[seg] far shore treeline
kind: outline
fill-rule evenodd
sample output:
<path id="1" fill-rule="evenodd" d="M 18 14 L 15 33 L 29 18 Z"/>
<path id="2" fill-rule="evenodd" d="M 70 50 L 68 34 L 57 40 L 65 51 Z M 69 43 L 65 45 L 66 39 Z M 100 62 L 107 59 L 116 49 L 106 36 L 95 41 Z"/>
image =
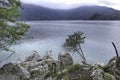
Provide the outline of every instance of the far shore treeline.
<path id="1" fill-rule="evenodd" d="M 118 10 L 117 10 L 103 6 L 82 6 L 77 8 L 67 9 L 63 10 L 65 9 L 53 9 L 40 6 L 29 4 L 27 4 L 23 3 L 22 6 L 24 8 L 19 10 L 22 15 L 18 20 L 27 21 L 32 21 L 47 20 L 120 20 L 120 11 Z"/>

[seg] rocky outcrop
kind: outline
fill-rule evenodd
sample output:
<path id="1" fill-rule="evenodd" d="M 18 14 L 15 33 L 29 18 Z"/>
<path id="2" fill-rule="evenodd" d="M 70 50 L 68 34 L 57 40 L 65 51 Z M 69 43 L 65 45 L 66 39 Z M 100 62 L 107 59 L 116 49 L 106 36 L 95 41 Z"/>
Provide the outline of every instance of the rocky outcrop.
<path id="1" fill-rule="evenodd" d="M 116 80 L 116 78 L 112 75 L 103 71 L 103 70 L 98 68 L 98 69 L 93 70 L 91 76 L 93 79 L 94 80 Z"/>
<path id="2" fill-rule="evenodd" d="M 25 59 L 26 60 L 22 62 L 10 63 L 6 64 L 1 68 L 0 69 L 0 80 L 120 80 L 120 59 L 115 57 L 114 58 L 110 60 L 108 64 L 104 66 L 99 64 L 92 65 L 90 64 L 73 64 L 73 60 L 71 55 L 68 53 L 60 53 L 58 56 L 58 60 L 54 60 L 54 59 L 50 57 L 45 58 L 45 57 L 42 58 L 38 53 L 34 51 L 29 57 Z"/>
<path id="3" fill-rule="evenodd" d="M 72 80 L 93 80 L 90 75 L 91 75 L 92 71 L 90 66 L 84 65 L 76 64 L 68 68 L 68 75 L 70 76 L 69 79 Z"/>
<path id="4" fill-rule="evenodd" d="M 1 73 L 0 78 L 0 80 L 21 80 L 21 77 L 23 80 L 26 79 L 30 78 L 30 73 L 24 68 L 20 65 L 16 63 L 11 63 L 4 65 L 0 70 L 0 75 Z"/>
<path id="5" fill-rule="evenodd" d="M 60 53 L 58 57 L 58 61 L 59 59 L 61 63 L 61 67 L 65 68 L 70 66 L 73 65 L 73 60 L 72 56 L 68 53 Z"/>
<path id="6" fill-rule="evenodd" d="M 116 78 L 112 75 L 111 74 L 104 71 L 99 67 L 96 67 L 96 64 L 95 66 L 91 65 L 84 65 L 77 64 L 73 65 L 71 67 L 67 68 L 66 72 L 67 70 L 67 74 L 65 71 L 64 75 L 63 80 L 116 80 Z"/>
<path id="7" fill-rule="evenodd" d="M 55 69 L 58 69 L 60 66 L 60 62 L 59 60 L 49 59 L 42 59 L 38 53 L 39 52 L 35 52 L 35 51 L 31 54 L 33 55 L 31 55 L 25 59 L 25 61 L 19 63 L 15 62 L 17 63 L 10 63 L 3 66 L 0 70 L 0 80 L 52 80 L 50 75 L 50 71 L 49 66 L 57 65 L 55 67 Z M 53 68 L 52 70 L 54 70 Z"/>
<path id="8" fill-rule="evenodd" d="M 39 52 L 34 51 L 30 56 L 25 59 L 25 61 L 17 63 L 18 62 L 14 63 L 10 63 L 3 66 L 0 70 L 0 80 L 52 80 L 52 77 L 54 77 L 53 75 L 57 74 L 55 73 L 57 72 L 61 69 L 63 69 L 60 67 L 64 67 L 65 68 L 73 64 L 73 60 L 71 55 L 68 53 L 60 53 L 58 57 L 58 60 L 54 60 L 54 59 L 47 57 L 46 59 L 45 56 L 42 58 L 41 57 L 38 53 Z"/>
<path id="9" fill-rule="evenodd" d="M 31 56 L 27 57 L 25 61 L 25 62 L 34 61 L 38 61 L 42 60 L 42 59 L 38 53 L 39 52 L 33 51 Z"/>
<path id="10" fill-rule="evenodd" d="M 103 73 L 104 72 L 100 69 L 95 69 L 94 71 L 93 69 L 91 76 L 93 79 L 94 80 L 104 80 Z"/>
<path id="11" fill-rule="evenodd" d="M 120 57 L 113 57 L 104 68 L 104 72 L 105 71 L 115 76 L 116 80 L 120 80 Z"/>

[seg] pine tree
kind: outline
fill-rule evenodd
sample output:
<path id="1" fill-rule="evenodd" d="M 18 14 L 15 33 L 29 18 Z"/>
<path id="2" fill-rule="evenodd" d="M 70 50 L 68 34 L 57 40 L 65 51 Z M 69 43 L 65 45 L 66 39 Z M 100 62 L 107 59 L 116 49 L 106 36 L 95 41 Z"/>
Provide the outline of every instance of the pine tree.
<path id="1" fill-rule="evenodd" d="M 68 39 L 67 37 L 65 44 L 64 42 L 64 46 L 65 48 L 75 52 L 79 54 L 81 57 L 83 61 L 82 60 L 83 64 L 87 64 L 86 59 L 84 55 L 83 51 L 81 47 L 81 44 L 85 42 L 84 41 L 85 37 L 84 38 L 83 32 L 77 31 L 79 32 L 74 32 L 74 34 L 70 35 L 68 35 Z"/>
<path id="2" fill-rule="evenodd" d="M 25 34 L 28 30 L 29 28 L 30 27 L 26 24 L 21 22 L 17 22 L 16 19 L 16 17 L 17 19 L 20 15 L 19 11 L 18 11 L 21 6 L 21 2 L 18 0 L 0 0 L 0 51 L 2 50 L 9 51 L 9 47 L 13 44 L 17 42 L 16 41 L 21 39 Z"/>

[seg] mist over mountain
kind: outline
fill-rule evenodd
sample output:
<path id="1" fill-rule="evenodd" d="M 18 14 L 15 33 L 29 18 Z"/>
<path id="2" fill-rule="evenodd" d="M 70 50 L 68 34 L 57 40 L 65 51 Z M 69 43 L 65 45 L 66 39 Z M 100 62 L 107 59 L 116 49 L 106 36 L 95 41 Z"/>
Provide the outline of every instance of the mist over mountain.
<path id="1" fill-rule="evenodd" d="M 77 8 L 67 9 L 53 9 L 45 7 L 35 5 L 29 4 L 22 4 L 23 9 L 20 9 L 20 13 L 23 15 L 18 19 L 21 20 L 27 21 L 40 20 L 119 20 L 120 18 L 120 11 L 110 8 L 102 6 L 82 6 Z"/>

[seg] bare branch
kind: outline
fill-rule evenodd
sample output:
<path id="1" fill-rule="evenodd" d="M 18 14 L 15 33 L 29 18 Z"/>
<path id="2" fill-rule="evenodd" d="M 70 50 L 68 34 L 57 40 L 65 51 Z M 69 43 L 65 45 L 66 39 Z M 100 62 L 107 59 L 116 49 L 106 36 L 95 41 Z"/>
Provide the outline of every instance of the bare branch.
<path id="1" fill-rule="evenodd" d="M 112 44 L 115 50 L 117 58 L 119 57 L 119 55 L 116 47 L 113 41 Z"/>

